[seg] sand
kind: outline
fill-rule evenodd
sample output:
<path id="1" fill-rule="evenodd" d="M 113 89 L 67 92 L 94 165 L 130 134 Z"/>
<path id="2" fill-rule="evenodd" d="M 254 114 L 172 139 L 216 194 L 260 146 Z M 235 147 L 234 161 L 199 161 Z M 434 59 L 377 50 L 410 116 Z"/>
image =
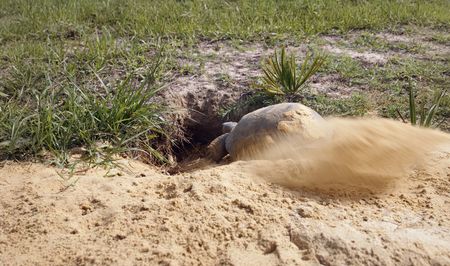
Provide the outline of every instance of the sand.
<path id="1" fill-rule="evenodd" d="M 101 169 L 90 169 L 70 177 L 57 169 L 43 164 L 6 162 L 0 170 L 0 263 L 6 265 L 217 265 L 450 265 L 450 143 L 446 142 L 447 135 L 432 131 L 424 131 L 380 120 L 361 122 L 341 120 L 331 123 L 336 133 L 333 139 L 290 158 L 261 158 L 257 161 L 241 161 L 222 165 L 210 164 L 200 170 L 168 176 L 163 171 L 136 161 L 123 159 L 119 161 L 121 167 L 108 171 Z M 320 182 L 303 182 L 302 178 L 329 175 Z M 396 173 L 380 183 L 365 182 L 383 177 L 389 171 Z M 325 166 L 338 161 L 323 172 L 319 166 Z M 342 174 L 342 164 L 351 170 Z M 301 167 L 305 161 L 311 163 L 308 167 Z M 356 179 L 367 174 L 369 179 Z M 319 150 L 326 150 L 318 158 Z M 378 175 L 372 174 L 378 169 Z"/>

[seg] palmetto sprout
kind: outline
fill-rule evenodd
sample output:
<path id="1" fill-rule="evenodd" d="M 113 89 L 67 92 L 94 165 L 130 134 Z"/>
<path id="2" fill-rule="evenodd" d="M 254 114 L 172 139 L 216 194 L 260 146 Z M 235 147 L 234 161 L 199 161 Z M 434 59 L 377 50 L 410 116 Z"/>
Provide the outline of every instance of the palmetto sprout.
<path id="1" fill-rule="evenodd" d="M 417 110 L 415 96 L 415 91 L 412 85 L 409 85 L 407 89 L 409 98 L 409 111 L 410 123 L 413 125 L 417 125 L 422 127 L 426 127 L 439 126 L 439 124 L 433 124 L 433 120 L 440 105 L 442 99 L 445 95 L 446 91 L 445 89 L 441 90 L 434 98 L 431 103 L 430 109 L 426 110 L 425 106 L 426 102 L 422 102 L 419 110 Z M 406 122 L 401 114 L 397 109 L 397 112 L 402 120 Z"/>
<path id="2" fill-rule="evenodd" d="M 279 55 L 276 50 L 273 56 L 267 59 L 263 66 L 263 71 L 264 75 L 262 79 L 262 85 L 261 87 L 264 92 L 270 95 L 278 95 L 283 96 L 286 100 L 290 100 L 293 96 L 298 95 L 311 77 L 318 71 L 325 61 L 325 57 L 321 55 L 314 57 L 308 52 L 303 62 L 298 70 L 295 59 L 294 54 L 288 55 L 286 53 L 285 48 L 282 48 Z"/>

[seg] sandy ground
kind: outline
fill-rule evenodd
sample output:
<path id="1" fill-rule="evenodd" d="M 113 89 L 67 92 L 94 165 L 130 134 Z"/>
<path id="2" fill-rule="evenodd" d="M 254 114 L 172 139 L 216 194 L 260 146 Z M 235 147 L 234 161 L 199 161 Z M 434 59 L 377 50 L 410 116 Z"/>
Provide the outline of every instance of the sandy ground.
<path id="1" fill-rule="evenodd" d="M 238 161 L 227 165 L 209 165 L 201 170 L 169 176 L 159 170 L 135 161 L 120 160 L 121 167 L 107 172 L 101 169 L 91 169 L 73 176 L 61 175 L 57 169 L 40 164 L 6 163 L 0 170 L 0 262 L 4 265 L 146 265 L 150 264 L 175 265 L 435 265 L 450 265 L 450 145 L 445 145 L 430 153 L 404 177 L 377 191 L 355 188 L 350 185 L 332 188 L 326 190 L 309 187 L 291 189 L 261 180 L 254 172 L 248 171 L 255 162 Z M 272 161 L 256 161 L 265 166 L 267 176 L 271 175 L 270 165 L 277 171 L 276 164 L 271 165 Z M 346 146 L 337 141 L 341 148 Z"/>

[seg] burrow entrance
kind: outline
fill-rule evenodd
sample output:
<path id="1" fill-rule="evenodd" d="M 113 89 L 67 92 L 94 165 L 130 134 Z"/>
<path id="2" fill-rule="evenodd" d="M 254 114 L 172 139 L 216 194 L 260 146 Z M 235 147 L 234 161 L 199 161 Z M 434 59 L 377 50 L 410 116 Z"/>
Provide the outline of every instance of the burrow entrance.
<path id="1" fill-rule="evenodd" d="M 206 148 L 211 141 L 222 134 L 222 123 L 227 121 L 221 113 L 224 109 L 231 105 L 240 95 L 214 89 L 202 90 L 190 91 L 184 94 L 164 96 L 173 105 L 175 105 L 176 126 L 181 132 L 177 135 L 181 136 L 180 140 L 176 141 L 172 148 L 174 160 L 178 165 L 201 158 L 206 157 Z"/>

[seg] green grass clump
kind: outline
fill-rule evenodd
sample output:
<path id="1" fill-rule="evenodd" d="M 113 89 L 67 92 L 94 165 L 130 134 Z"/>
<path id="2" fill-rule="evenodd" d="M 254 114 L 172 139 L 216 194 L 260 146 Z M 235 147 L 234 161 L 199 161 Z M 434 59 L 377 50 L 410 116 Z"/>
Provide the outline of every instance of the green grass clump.
<path id="1" fill-rule="evenodd" d="M 33 92 L 34 100 L 20 105 L 18 100 L 11 100 L 0 106 L 0 158 L 21 158 L 39 155 L 46 151 L 51 152 L 60 164 L 68 164 L 70 153 L 73 148 L 83 148 L 85 157 L 88 161 L 96 163 L 99 158 L 109 158 L 116 154 L 127 151 L 136 151 L 156 159 L 164 161 L 164 157 L 152 147 L 153 140 L 164 135 L 162 118 L 160 116 L 163 110 L 160 105 L 150 102 L 158 89 L 151 79 L 145 79 L 136 89 L 131 83 L 130 75 L 115 88 L 104 95 L 80 87 L 75 84 L 57 90 L 51 89 Z"/>
<path id="2" fill-rule="evenodd" d="M 91 162 L 105 161 L 122 152 L 130 152 L 148 161 L 165 161 L 164 151 L 170 151 L 170 139 L 164 135 L 167 130 L 161 117 L 165 111 L 160 103 L 155 103 L 153 97 L 161 86 L 160 82 L 162 73 L 166 71 L 166 57 L 158 41 L 150 42 L 135 41 L 126 39 L 118 40 L 105 28 L 104 30 L 93 35 L 61 40 L 49 38 L 45 40 L 22 41 L 17 43 L 6 43 L 0 51 L 0 61 L 5 63 L 0 65 L 0 159 L 38 158 L 51 153 L 59 164 L 67 164 L 74 150 L 83 150 L 83 158 Z"/>
<path id="3" fill-rule="evenodd" d="M 376 66 L 370 68 L 366 66 L 364 66 L 362 62 L 352 58 L 346 55 L 327 55 L 327 59 L 324 64 L 322 68 L 319 72 L 327 74 L 338 74 L 341 82 L 345 83 L 349 86 L 353 86 L 358 85 L 367 84 L 370 79 L 371 75 L 371 71 L 375 70 Z"/>
<path id="4" fill-rule="evenodd" d="M 309 97 L 305 100 L 305 104 L 315 110 L 319 113 L 324 116 L 363 116 L 370 110 L 371 106 L 370 101 L 367 96 L 361 93 L 352 93 L 349 97 L 341 98 L 332 98 L 323 94 L 313 95 Z"/>
<path id="5" fill-rule="evenodd" d="M 429 40 L 440 44 L 449 46 L 450 42 L 450 34 L 436 33 L 438 34 L 434 34 Z"/>
<path id="6" fill-rule="evenodd" d="M 364 32 L 354 40 L 349 46 L 357 48 L 362 51 L 368 48 L 374 51 L 383 52 L 393 51 L 400 52 L 400 51 L 418 54 L 425 52 L 425 48 L 421 44 L 414 41 L 410 42 L 392 41 L 388 41 L 380 37 L 379 37 L 372 33 Z"/>

